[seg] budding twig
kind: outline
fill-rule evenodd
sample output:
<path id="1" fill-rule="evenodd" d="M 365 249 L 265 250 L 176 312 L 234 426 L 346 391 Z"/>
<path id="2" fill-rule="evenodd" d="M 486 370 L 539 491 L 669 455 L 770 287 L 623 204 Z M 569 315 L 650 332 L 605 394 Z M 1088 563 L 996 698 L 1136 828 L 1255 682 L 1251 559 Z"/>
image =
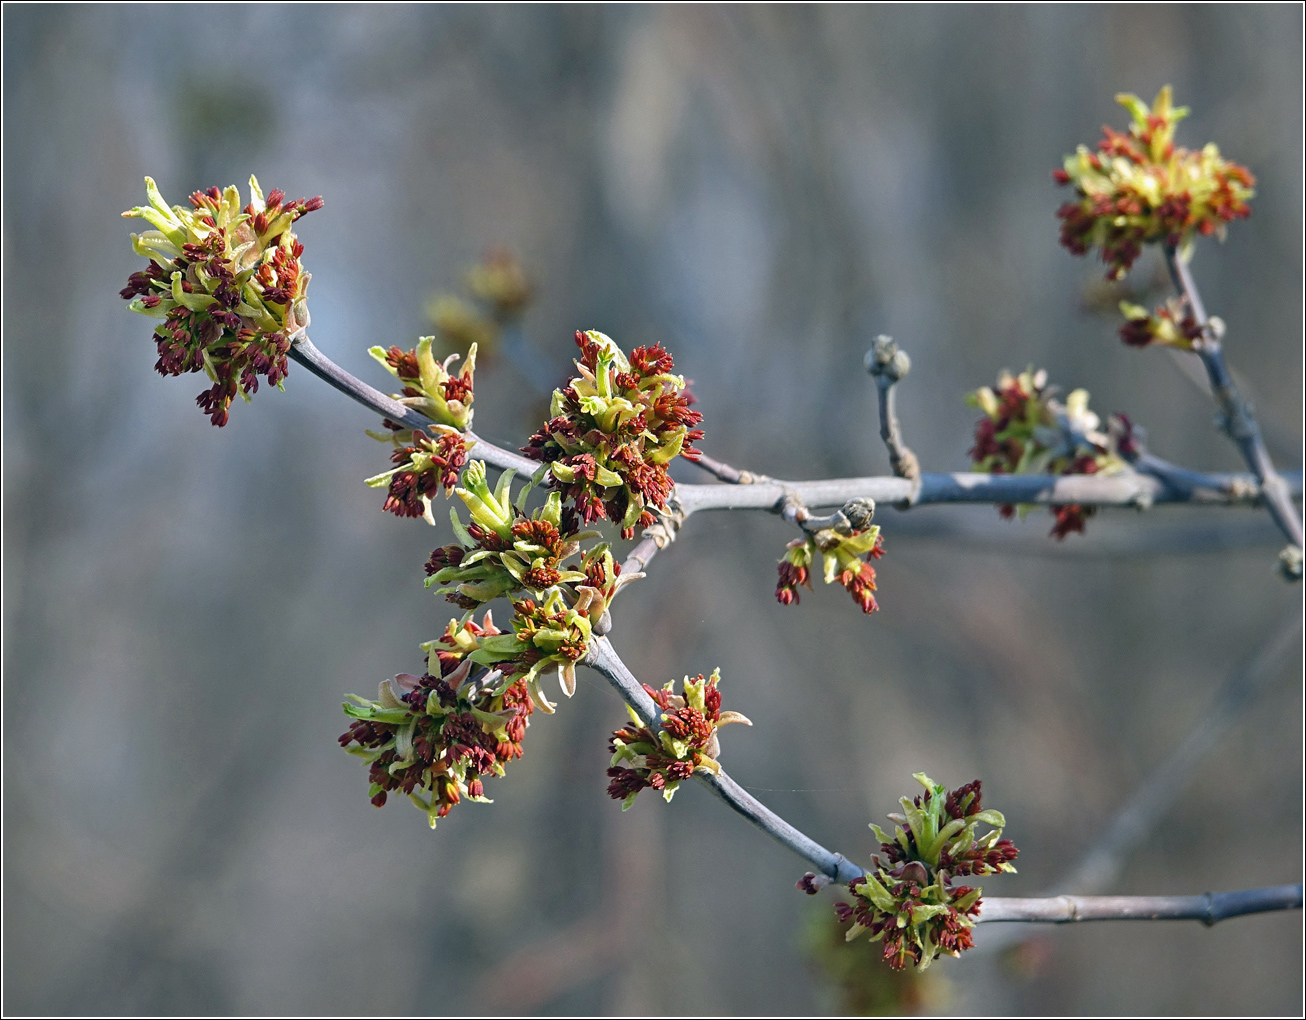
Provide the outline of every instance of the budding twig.
<path id="1" fill-rule="evenodd" d="M 903 441 L 901 427 L 896 414 L 895 386 L 910 371 L 910 359 L 889 336 L 881 335 L 876 337 L 864 358 L 865 367 L 875 380 L 879 399 L 880 434 L 889 452 L 891 468 L 895 476 L 906 479 L 916 485 L 915 491 L 899 505 L 904 509 L 915 503 L 921 480 L 921 471 L 918 459 Z"/>
<path id="2" fill-rule="evenodd" d="M 1224 359 L 1218 331 L 1207 315 L 1199 292 L 1188 265 L 1170 244 L 1164 247 L 1166 264 L 1175 287 L 1187 302 L 1193 318 L 1202 331 L 1202 337 L 1193 343 L 1193 350 L 1200 357 L 1208 375 L 1213 395 L 1220 407 L 1222 429 L 1237 446 L 1260 485 L 1264 503 L 1277 524 L 1297 550 L 1306 549 L 1302 521 L 1291 502 L 1289 487 L 1275 470 L 1250 405 L 1238 390 Z"/>

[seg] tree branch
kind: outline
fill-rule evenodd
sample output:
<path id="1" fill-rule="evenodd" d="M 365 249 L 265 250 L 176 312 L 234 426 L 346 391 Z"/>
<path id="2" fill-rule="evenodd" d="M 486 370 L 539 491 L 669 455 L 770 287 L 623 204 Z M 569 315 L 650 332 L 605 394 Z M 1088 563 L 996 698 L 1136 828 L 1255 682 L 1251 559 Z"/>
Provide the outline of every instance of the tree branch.
<path id="1" fill-rule="evenodd" d="M 1134 506 L 1168 502 L 1187 502 L 1223 505 L 1255 505 L 1260 500 L 1260 485 L 1248 475 L 1186 472 L 1187 488 L 1172 487 L 1154 476 L 1124 473 L 1112 476 L 1048 476 L 963 473 L 922 475 L 918 503 L 1078 503 L 1086 505 Z M 867 498 L 880 502 L 899 502 L 911 497 L 912 482 L 903 478 L 873 477 L 795 482 L 782 482 L 707 458 L 703 467 L 722 478 L 736 478 L 736 485 L 676 485 L 676 495 L 684 518 L 701 509 L 763 509 L 778 513 L 787 492 L 791 492 L 805 507 L 840 506 L 854 498 Z M 429 428 L 431 421 L 340 368 L 320 351 L 304 333 L 293 341 L 290 357 L 330 385 L 381 416 L 413 429 Z M 469 431 L 467 435 L 475 444 L 473 454 L 496 468 L 511 469 L 530 477 L 540 465 L 515 452 L 493 445 Z M 1299 499 L 1302 491 L 1301 471 L 1286 474 L 1288 493 Z"/>
<path id="2" fill-rule="evenodd" d="M 1194 342 L 1193 347 L 1206 369 L 1213 395 L 1220 407 L 1222 428 L 1239 449 L 1260 485 L 1266 507 L 1282 531 L 1299 551 L 1306 548 L 1301 518 L 1293 507 L 1287 486 L 1275 469 L 1250 406 L 1238 390 L 1224 359 L 1219 334 L 1208 317 L 1189 267 L 1173 246 L 1166 245 L 1164 251 L 1167 267 L 1176 288 L 1187 302 L 1194 319 L 1203 332 L 1202 338 Z"/>
<path id="3" fill-rule="evenodd" d="M 1191 896 L 1062 896 L 1043 898 L 984 897 L 980 903 L 979 922 L 1029 922 L 1062 923 L 1102 920 L 1196 919 L 1210 926 L 1227 918 L 1262 912 L 1302 909 L 1303 903 L 1303 885 L 1297 884 Z"/>
<path id="4" fill-rule="evenodd" d="M 1187 485 L 1181 488 L 1152 475 L 1125 471 L 1114 475 L 1013 475 L 957 472 L 944 474 L 923 473 L 915 505 L 942 503 L 1000 503 L 1069 504 L 1137 507 L 1160 503 L 1191 503 L 1211 505 L 1260 505 L 1261 487 L 1253 476 L 1243 473 L 1211 473 L 1185 472 Z M 778 513 L 785 496 L 790 493 L 805 507 L 837 507 L 854 498 L 868 498 L 878 502 L 896 503 L 911 498 L 913 483 L 906 479 L 880 476 L 864 477 L 795 482 L 773 480 L 745 485 L 677 485 L 677 494 L 687 514 L 703 510 L 763 509 Z M 1285 474 L 1287 492 L 1294 498 L 1302 497 L 1302 475 L 1300 471 Z"/>
<path id="5" fill-rule="evenodd" d="M 1049 899 L 987 898 L 982 901 L 980 921 L 1033 921 L 1060 922 L 1100 919 L 1198 918 L 1210 924 L 1229 916 L 1302 907 L 1301 885 L 1192 897 L 1056 897 Z M 806 483 L 744 482 L 757 477 L 712 461 L 706 468 L 738 482 L 727 486 L 678 486 L 671 513 L 649 530 L 624 563 L 623 570 L 642 569 L 673 537 L 683 519 L 698 509 L 755 508 L 779 512 L 787 493 L 815 506 L 841 505 L 855 498 L 901 499 L 912 482 L 898 478 L 838 479 Z M 1095 502 L 1064 482 L 1127 482 L 1123 487 L 1098 489 L 1096 502 L 1136 503 L 1139 483 L 1165 487 L 1159 480 L 1140 475 L 1135 479 L 1079 477 L 1042 478 L 1026 476 L 938 475 L 922 477 L 921 494 L 937 502 Z M 863 874 L 864 870 L 806 836 L 743 789 L 723 771 L 720 775 L 696 771 L 695 777 L 741 815 L 836 882 L 845 883 Z M 301 333 L 289 355 L 315 375 L 383 417 L 417 430 L 429 426 L 429 420 L 337 367 Z M 661 712 L 603 635 L 596 635 L 583 662 L 604 675 L 646 725 L 660 727 Z M 521 456 L 485 442 L 469 432 L 478 456 L 494 466 L 531 475 L 539 465 Z M 725 493 L 748 493 L 747 500 L 720 499 Z M 1211 489 L 1229 493 L 1223 502 L 1238 500 L 1217 481 Z"/>

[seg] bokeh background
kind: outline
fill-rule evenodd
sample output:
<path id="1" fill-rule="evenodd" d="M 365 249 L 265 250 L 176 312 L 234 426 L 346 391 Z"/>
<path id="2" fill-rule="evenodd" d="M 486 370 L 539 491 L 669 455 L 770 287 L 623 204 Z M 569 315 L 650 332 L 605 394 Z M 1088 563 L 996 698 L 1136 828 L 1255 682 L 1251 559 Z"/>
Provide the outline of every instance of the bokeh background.
<path id="1" fill-rule="evenodd" d="M 1194 269 L 1281 465 L 1301 467 L 1302 13 L 1297 5 L 1048 7 L 9 6 L 4 10 L 4 1007 L 10 1013 L 811 1013 L 851 1008 L 808 946 L 830 905 L 794 892 L 803 865 L 695 787 L 622 813 L 604 796 L 605 738 L 625 712 L 596 674 L 554 718 L 534 718 L 524 759 L 488 787 L 494 806 L 461 806 L 432 833 L 407 805 L 369 806 L 364 769 L 337 747 L 340 696 L 421 664 L 417 644 L 439 632 L 450 608 L 422 590 L 421 563 L 446 530 L 388 516 L 361 479 L 385 467 L 367 413 L 300 370 L 215 430 L 193 406 L 203 380 L 158 378 L 148 320 L 127 314 L 116 292 L 137 267 L 119 211 L 141 202 L 147 172 L 175 202 L 197 187 L 260 180 L 328 203 L 303 223 L 316 344 L 364 379 L 386 379 L 364 352 L 431 332 L 425 304 L 496 244 L 516 251 L 539 290 L 524 324 L 532 351 L 562 375 L 575 327 L 600 328 L 626 345 L 664 341 L 694 382 L 714 456 L 784 478 L 888 472 L 861 357 L 873 334 L 892 333 L 915 359 L 899 403 L 907 438 L 929 470 L 965 469 L 973 418 L 962 393 L 1031 362 L 1145 424 L 1158 454 L 1201 469 L 1241 467 L 1182 363 L 1119 344 L 1098 267 L 1058 248 L 1052 166 L 1125 116 L 1112 95 L 1172 85 L 1192 111 L 1180 141 L 1214 141 L 1259 177 L 1254 217 L 1200 250 Z M 1202 714 L 1224 677 L 1301 605 L 1272 570 L 1281 539 L 1254 510 L 1107 512 L 1059 546 L 1039 513 L 1020 525 L 979 507 L 881 511 L 889 555 L 879 563 L 881 612 L 867 620 L 833 587 L 784 609 L 773 601 L 774 565 L 790 533 L 767 514 L 701 515 L 618 604 L 615 644 L 648 683 L 722 666 L 727 702 L 756 722 L 727 732 L 723 760 L 739 780 L 813 836 L 859 860 L 874 849 L 865 823 L 891 809 L 917 769 L 955 786 L 978 775 L 1023 851 L 1020 875 L 992 883 L 993 894 L 1036 895 L 1071 869 L 1105 821 Z M 1002 1013 L 1297 1013 L 1301 1008 L 1301 916 L 1292 913 L 1199 924 L 1107 924 L 1043 930 L 1014 967 L 997 954 L 944 963 L 930 991 L 885 1007 Z M 1302 663 L 1295 647 L 1256 703 L 1210 754 L 1108 891 L 1178 893 L 1301 881 Z M 477 374 L 477 431 L 516 446 L 541 409 L 521 361 L 502 357 Z M 1157 268 L 1144 260 L 1130 285 L 1145 292 Z"/>

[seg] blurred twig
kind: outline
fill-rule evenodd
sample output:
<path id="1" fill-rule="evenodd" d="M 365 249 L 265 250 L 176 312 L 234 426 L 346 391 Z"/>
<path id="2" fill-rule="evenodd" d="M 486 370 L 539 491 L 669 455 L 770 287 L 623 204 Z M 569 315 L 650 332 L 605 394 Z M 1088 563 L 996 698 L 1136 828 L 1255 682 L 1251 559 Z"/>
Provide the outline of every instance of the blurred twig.
<path id="1" fill-rule="evenodd" d="M 1258 482 L 1267 509 L 1287 538 L 1299 551 L 1306 547 L 1301 519 L 1292 504 L 1288 486 L 1275 470 L 1251 407 L 1239 391 L 1225 363 L 1218 330 L 1208 318 L 1199 292 L 1188 265 L 1171 244 L 1164 248 L 1166 263 L 1176 288 L 1186 301 L 1193 318 L 1204 334 L 1193 346 L 1207 372 L 1213 395 L 1220 407 L 1222 428 L 1239 449 Z"/>

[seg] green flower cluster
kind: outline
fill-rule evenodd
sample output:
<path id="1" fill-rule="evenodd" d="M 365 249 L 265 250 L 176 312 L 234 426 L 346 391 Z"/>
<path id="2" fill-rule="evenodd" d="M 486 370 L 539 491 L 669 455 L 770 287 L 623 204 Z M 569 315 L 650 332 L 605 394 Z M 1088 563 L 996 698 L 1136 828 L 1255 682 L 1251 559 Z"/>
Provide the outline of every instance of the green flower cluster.
<path id="1" fill-rule="evenodd" d="M 956 956 L 973 945 L 971 930 L 978 912 L 982 889 L 952 885 L 954 877 L 1016 871 L 1012 862 L 1019 852 L 1010 840 L 1000 838 L 1006 821 L 1000 812 L 981 808 L 981 783 L 977 780 L 950 792 L 921 772 L 913 775 L 926 792 L 914 798 L 901 797 L 902 813 L 887 816 L 896 823 L 892 840 L 878 825 L 871 825 L 885 857 L 873 856 L 874 870 L 848 884 L 854 902 L 835 905 L 840 920 L 851 925 L 844 936 L 849 942 L 866 932 L 871 942 L 884 941 L 883 959 L 894 969 L 902 970 L 910 960 L 922 971 L 941 954 Z M 980 824 L 991 829 L 979 837 Z"/>

